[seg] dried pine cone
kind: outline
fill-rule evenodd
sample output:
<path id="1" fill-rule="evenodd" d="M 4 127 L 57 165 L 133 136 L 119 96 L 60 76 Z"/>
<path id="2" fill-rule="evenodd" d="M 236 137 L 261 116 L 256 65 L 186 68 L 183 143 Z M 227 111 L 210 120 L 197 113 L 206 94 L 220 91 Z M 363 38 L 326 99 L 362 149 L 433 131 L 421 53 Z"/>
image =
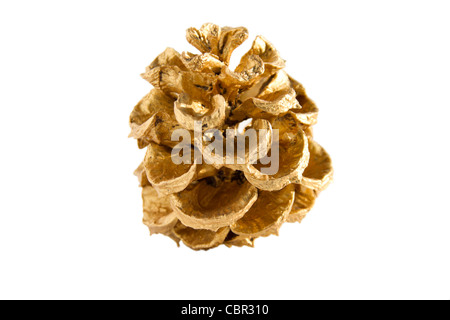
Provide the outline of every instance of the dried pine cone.
<path id="1" fill-rule="evenodd" d="M 255 238 L 276 234 L 284 222 L 300 222 L 311 209 L 319 193 L 326 188 L 332 178 L 333 171 L 330 157 L 322 147 L 313 140 L 312 127 L 317 121 L 318 109 L 305 93 L 305 88 L 284 71 L 285 62 L 274 47 L 264 37 L 258 36 L 235 70 L 228 69 L 232 51 L 248 38 L 247 28 L 220 27 L 213 24 L 204 24 L 200 30 L 193 28 L 187 29 L 187 39 L 201 54 L 184 53 L 180 54 L 169 47 L 148 66 L 142 77 L 156 87 L 138 103 L 130 116 L 131 136 L 137 139 L 139 148 L 147 148 L 145 160 L 135 172 L 143 189 L 144 222 L 149 228 L 151 234 L 161 233 L 196 250 L 213 248 L 223 244 L 230 246 L 253 246 Z M 221 130 L 243 126 L 257 129 L 268 128 L 269 135 L 263 144 L 276 138 L 271 135 L 273 129 L 279 129 L 279 171 L 274 175 L 261 174 L 261 163 L 229 164 L 222 165 L 199 163 L 194 160 L 191 164 L 174 164 L 171 158 L 171 151 L 179 143 L 171 139 L 172 133 L 179 128 L 194 130 L 194 120 L 202 120 L 204 131 L 214 128 Z M 192 138 L 192 148 L 204 148 L 203 141 L 199 143 Z"/>

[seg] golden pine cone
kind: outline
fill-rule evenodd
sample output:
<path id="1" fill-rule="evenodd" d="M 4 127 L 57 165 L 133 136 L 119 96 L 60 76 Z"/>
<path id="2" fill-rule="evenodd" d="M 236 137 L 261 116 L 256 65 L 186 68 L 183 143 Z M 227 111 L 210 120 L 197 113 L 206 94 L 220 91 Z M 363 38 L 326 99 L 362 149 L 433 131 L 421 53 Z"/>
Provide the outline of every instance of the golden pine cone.
<path id="1" fill-rule="evenodd" d="M 234 71 L 229 69 L 231 53 L 248 38 L 247 28 L 220 27 L 213 24 L 205 24 L 199 29 L 191 28 L 187 30 L 187 40 L 202 54 L 180 53 L 169 47 L 149 65 L 142 77 L 156 87 L 136 105 L 130 117 L 131 137 L 137 139 L 139 148 L 148 148 L 145 159 L 135 172 L 143 189 L 144 222 L 152 234 L 157 233 L 163 234 L 196 250 L 213 248 L 223 244 L 227 246 L 253 246 L 255 238 L 277 234 L 283 222 L 301 222 L 312 207 L 318 194 L 328 186 L 333 174 L 331 159 L 325 150 L 313 140 L 312 127 L 317 122 L 318 108 L 306 94 L 303 86 L 284 71 L 285 63 L 274 46 L 261 36 L 257 37 Z M 229 164 L 220 165 L 194 162 L 190 164 L 176 164 L 172 162 L 171 151 L 179 143 L 171 139 L 173 131 L 182 128 L 193 131 L 194 120 L 202 120 L 204 131 L 214 128 L 221 130 L 240 127 L 279 129 L 278 141 L 280 153 L 278 174 L 270 175 L 261 174 L 261 163 Z M 204 148 L 204 140 L 197 144 L 192 138 L 189 148 Z M 268 136 L 268 141 L 275 136 Z"/>

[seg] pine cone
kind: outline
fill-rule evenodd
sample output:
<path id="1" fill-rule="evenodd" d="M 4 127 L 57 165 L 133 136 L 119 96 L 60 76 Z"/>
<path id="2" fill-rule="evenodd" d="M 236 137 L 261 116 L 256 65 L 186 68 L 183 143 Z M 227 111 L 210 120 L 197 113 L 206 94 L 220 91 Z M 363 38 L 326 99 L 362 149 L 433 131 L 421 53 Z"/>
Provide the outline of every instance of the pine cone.
<path id="1" fill-rule="evenodd" d="M 319 193 L 326 188 L 332 179 L 333 171 L 330 157 L 324 149 L 313 140 L 312 127 L 317 121 L 318 109 L 306 94 L 303 86 L 284 71 L 285 63 L 274 46 L 261 36 L 257 37 L 234 71 L 229 69 L 231 53 L 248 38 L 248 30 L 242 27 L 234 28 L 205 24 L 199 29 L 191 28 L 187 30 L 187 40 L 202 54 L 180 53 L 169 47 L 149 65 L 142 77 L 156 87 L 138 103 L 130 116 L 131 136 L 137 139 L 139 148 L 147 148 L 145 159 L 135 172 L 143 189 L 144 222 L 153 234 L 158 233 L 163 234 L 196 250 L 213 248 L 223 244 L 227 246 L 253 246 L 255 238 L 277 234 L 283 222 L 300 222 L 312 208 Z M 236 142 L 226 134 L 225 130 L 267 129 L 268 134 L 260 139 L 257 146 L 258 151 L 264 146 L 270 148 L 274 140 L 278 142 L 280 155 L 278 172 L 272 176 L 260 172 L 264 165 L 259 158 L 257 163 L 248 161 L 240 164 L 226 162 L 221 165 L 217 154 L 204 155 L 201 164 L 194 156 L 196 151 L 205 151 L 208 145 L 205 138 L 197 139 L 192 134 L 188 144 L 193 151 L 191 163 L 174 164 L 170 155 L 179 142 L 172 140 L 172 134 L 178 129 L 194 130 L 194 121 L 202 121 L 202 132 L 206 134 L 209 129 L 218 129 L 222 133 L 224 146 Z M 245 156 L 259 153 L 249 147 Z M 276 128 L 279 136 L 274 134 Z"/>

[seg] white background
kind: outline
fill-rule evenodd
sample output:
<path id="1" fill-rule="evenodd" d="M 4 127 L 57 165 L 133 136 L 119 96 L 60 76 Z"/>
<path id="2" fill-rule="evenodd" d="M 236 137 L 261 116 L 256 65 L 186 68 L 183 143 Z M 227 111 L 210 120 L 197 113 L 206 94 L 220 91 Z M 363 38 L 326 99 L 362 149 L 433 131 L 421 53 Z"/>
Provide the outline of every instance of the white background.
<path id="1" fill-rule="evenodd" d="M 0 298 L 86 299 L 450 299 L 449 123 L 450 109 L 450 78 L 449 6 L 447 1 L 240 1 L 1 1 L 0 8 L 0 144 Z M 185 30 L 191 26 L 199 27 L 205 22 L 214 22 L 220 25 L 245 26 L 250 30 L 250 39 L 235 53 L 234 62 L 249 48 L 254 37 L 261 33 L 274 44 L 287 62 L 287 70 L 304 85 L 321 110 L 315 133 L 317 139 L 332 155 L 336 172 L 334 184 L 320 196 L 314 209 L 303 223 L 283 226 L 280 236 L 257 240 L 255 249 L 220 248 L 206 252 L 194 252 L 162 236 L 149 237 L 147 229 L 142 225 L 140 190 L 132 173 L 145 154 L 128 137 L 128 117 L 133 107 L 152 87 L 138 75 L 168 45 L 180 51 L 196 51 L 184 40 Z"/>

